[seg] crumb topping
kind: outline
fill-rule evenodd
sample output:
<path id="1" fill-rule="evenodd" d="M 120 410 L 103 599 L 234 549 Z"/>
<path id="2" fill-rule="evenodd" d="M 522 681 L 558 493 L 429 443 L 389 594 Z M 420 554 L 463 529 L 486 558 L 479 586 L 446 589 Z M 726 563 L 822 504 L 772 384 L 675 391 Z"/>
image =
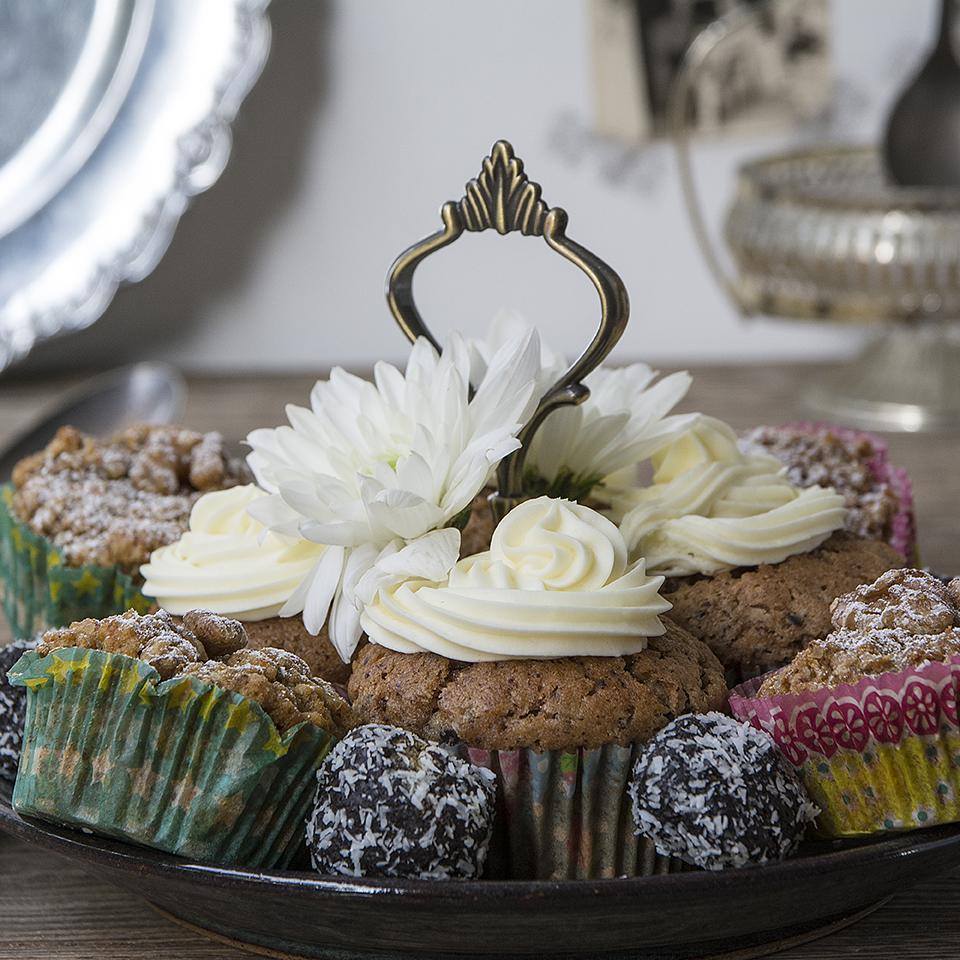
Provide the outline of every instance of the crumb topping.
<path id="1" fill-rule="evenodd" d="M 63 552 L 64 562 L 71 566 L 87 564 L 117 566 L 134 574 L 156 548 L 175 541 L 187 530 L 191 507 L 203 492 L 230 487 L 249 479 L 244 463 L 227 455 L 220 433 L 202 434 L 175 426 L 140 425 L 126 429 L 104 442 L 70 427 L 62 427 L 45 449 L 19 462 L 13 473 L 15 492 L 12 505 L 15 515 L 40 535 L 54 542 Z"/>
<path id="2" fill-rule="evenodd" d="M 901 671 L 930 662 L 944 662 L 960 654 L 960 578 L 948 584 L 923 571 L 910 569 L 887 571 L 872 584 L 862 586 L 832 602 L 831 611 L 834 630 L 826 638 L 815 641 L 787 667 L 767 679 L 760 688 L 759 696 L 769 696 L 856 682 L 865 677 Z"/>
<path id="3" fill-rule="evenodd" d="M 812 432 L 794 428 L 761 426 L 749 432 L 742 438 L 741 445 L 745 450 L 772 455 L 786 466 L 786 477 L 796 486 L 804 488 L 816 485 L 833 488 L 844 497 L 847 512 L 846 529 L 850 532 L 869 539 L 890 540 L 899 506 L 899 498 L 891 484 L 877 477 L 872 465 L 879 452 L 868 435 L 842 436 L 828 428 Z"/>
<path id="4" fill-rule="evenodd" d="M 352 709 L 327 682 L 311 676 L 308 665 L 294 654 L 275 648 L 249 649 L 243 624 L 207 611 L 190 611 L 180 621 L 164 611 L 143 615 L 131 611 L 101 620 L 86 619 L 42 634 L 37 649 L 41 657 L 67 647 L 96 649 L 140 659 L 155 668 L 164 681 L 179 676 L 193 676 L 256 701 L 272 719 L 281 732 L 307 720 L 337 735 L 353 726 Z"/>

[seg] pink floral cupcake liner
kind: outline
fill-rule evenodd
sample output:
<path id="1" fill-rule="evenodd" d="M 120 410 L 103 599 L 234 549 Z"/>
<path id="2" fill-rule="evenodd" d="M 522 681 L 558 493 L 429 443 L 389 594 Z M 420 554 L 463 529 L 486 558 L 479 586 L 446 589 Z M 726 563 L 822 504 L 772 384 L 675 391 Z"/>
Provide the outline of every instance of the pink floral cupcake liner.
<path id="1" fill-rule="evenodd" d="M 930 663 L 909 671 L 865 678 L 855 684 L 762 698 L 756 695 L 763 678 L 756 678 L 734 689 L 729 700 L 733 715 L 768 733 L 802 776 L 812 798 L 823 811 L 817 822 L 818 829 L 828 836 L 860 836 L 886 830 L 901 830 L 960 820 L 960 721 L 958 717 L 958 691 L 960 687 L 960 656 L 947 663 Z"/>

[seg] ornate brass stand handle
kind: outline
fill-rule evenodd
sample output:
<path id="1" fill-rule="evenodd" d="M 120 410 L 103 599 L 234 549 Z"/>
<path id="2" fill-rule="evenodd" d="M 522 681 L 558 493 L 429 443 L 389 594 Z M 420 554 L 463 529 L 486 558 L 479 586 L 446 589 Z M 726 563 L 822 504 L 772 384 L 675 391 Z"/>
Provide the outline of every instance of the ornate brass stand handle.
<path id="1" fill-rule="evenodd" d="M 594 285 L 600 299 L 601 311 L 600 323 L 589 345 L 562 377 L 544 394 L 533 416 L 518 436 L 523 446 L 500 463 L 497 476 L 499 491 L 491 497 L 491 506 L 498 520 L 525 497 L 523 484 L 525 455 L 532 437 L 548 415 L 561 406 L 582 403 L 590 394 L 582 380 L 604 360 L 623 334 L 629 315 L 629 300 L 619 275 L 605 262 L 566 236 L 567 212 L 560 207 L 548 208 L 542 199 L 540 186 L 526 177 L 522 163 L 509 143 L 500 139 L 483 162 L 479 177 L 466 184 L 465 194 L 459 202 L 448 201 L 441 209 L 442 229 L 408 248 L 394 262 L 388 274 L 386 296 L 391 313 L 411 342 L 423 335 L 439 350 L 439 344 L 427 328 L 415 304 L 412 287 L 415 270 L 423 258 L 455 241 L 464 231 L 496 230 L 501 236 L 516 231 L 526 236 L 542 236 L 548 246 L 582 270 Z"/>

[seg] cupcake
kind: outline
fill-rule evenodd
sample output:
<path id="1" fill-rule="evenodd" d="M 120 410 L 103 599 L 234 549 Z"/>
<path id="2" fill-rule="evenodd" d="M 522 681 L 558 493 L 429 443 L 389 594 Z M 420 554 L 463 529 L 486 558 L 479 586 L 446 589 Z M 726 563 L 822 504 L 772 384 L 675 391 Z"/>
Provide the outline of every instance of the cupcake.
<path id="1" fill-rule="evenodd" d="M 810 645 L 782 670 L 736 689 L 729 703 L 735 715 L 770 733 L 787 759 L 800 771 L 809 793 L 823 812 L 816 823 L 826 836 L 850 837 L 960 820 L 960 725 L 957 712 L 957 691 L 960 686 L 960 579 L 948 585 L 920 570 L 891 570 L 875 581 L 837 599 L 832 606 L 833 632 Z"/>
<path id="2" fill-rule="evenodd" d="M 4 610 L 15 637 L 29 637 L 45 629 L 88 617 L 106 616 L 133 607 L 144 612 L 150 605 L 140 591 L 139 567 L 156 547 L 176 540 L 186 528 L 191 507 L 203 491 L 230 487 L 246 477 L 244 464 L 227 456 L 219 433 L 202 434 L 172 426 L 138 426 L 102 442 L 69 427 L 62 428 L 47 447 L 17 464 L 11 485 L 0 488 L 0 586 Z"/>
<path id="3" fill-rule="evenodd" d="M 337 736 L 353 725 L 350 708 L 329 685 L 310 676 L 306 663 L 288 652 L 273 649 L 249 650 L 242 624 L 204 611 L 191 611 L 179 623 L 164 612 L 142 616 L 130 611 L 101 620 L 87 620 L 44 633 L 35 651 L 27 652 L 7 674 L 12 684 L 28 689 L 23 748 L 12 802 L 18 812 L 202 861 L 261 869 L 284 867 L 302 846 L 302 825 L 312 798 L 314 774 Z"/>
<path id="4" fill-rule="evenodd" d="M 795 423 L 779 426 L 761 426 L 741 436 L 741 448 L 750 453 L 765 453 L 773 456 L 786 467 L 788 479 L 798 487 L 830 486 L 843 496 L 847 510 L 846 529 L 857 537 L 883 541 L 893 547 L 906 562 L 916 561 L 916 542 L 912 487 L 907 471 L 890 464 L 887 444 L 877 435 L 826 424 Z"/>
<path id="5" fill-rule="evenodd" d="M 673 604 L 671 618 L 708 644 L 734 679 L 752 676 L 788 662 L 796 652 L 829 628 L 829 603 L 836 597 L 902 563 L 902 558 L 887 544 L 846 533 L 847 513 L 844 498 L 834 489 L 814 485 L 801 489 L 788 480 L 779 461 L 767 455 L 743 454 L 738 448 L 736 435 L 726 423 L 701 416 L 692 428 L 653 457 L 653 482 L 648 486 L 608 483 L 611 512 L 621 518 L 621 529 L 633 556 L 645 556 L 648 571 L 667 577 L 663 592 Z"/>
<path id="6" fill-rule="evenodd" d="M 250 647 L 275 647 L 294 653 L 306 661 L 313 675 L 344 685 L 351 671 L 330 643 L 325 626 L 316 637 L 308 632 L 300 615 L 280 616 L 287 603 L 309 576 L 327 548 L 301 538 L 270 532 L 250 514 L 249 507 L 268 496 L 263 490 L 251 484 L 205 494 L 196 501 L 190 513 L 188 531 L 173 542 L 154 551 L 140 570 L 143 594 L 168 612 L 179 616 L 192 609 L 202 608 L 243 622 Z"/>
<path id="7" fill-rule="evenodd" d="M 680 713 L 713 709 L 724 703 L 725 687 L 721 666 L 706 646 L 661 616 L 670 606 L 657 594 L 662 579 L 646 576 L 642 562 L 629 565 L 622 536 L 612 523 L 584 505 L 543 497 L 520 504 L 496 527 L 490 551 L 456 562 L 445 581 L 384 577 L 368 596 L 361 623 L 372 642 L 358 653 L 348 689 L 361 722 L 392 724 L 426 738 L 451 744 L 466 758 L 497 773 L 499 816 L 490 870 L 518 878 L 587 878 L 648 873 L 670 869 L 673 862 L 657 856 L 651 842 L 638 842 L 631 829 L 627 785 L 637 747 Z"/>

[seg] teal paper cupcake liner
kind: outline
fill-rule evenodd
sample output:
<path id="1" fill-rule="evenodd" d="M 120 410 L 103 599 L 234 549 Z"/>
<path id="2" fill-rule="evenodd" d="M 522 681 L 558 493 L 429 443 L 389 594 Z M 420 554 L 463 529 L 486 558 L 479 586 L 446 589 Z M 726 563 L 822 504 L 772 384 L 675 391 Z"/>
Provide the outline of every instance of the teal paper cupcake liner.
<path id="1" fill-rule="evenodd" d="M 66 566 L 59 548 L 16 518 L 12 512 L 13 486 L 0 486 L 0 597 L 5 615 L 15 638 L 25 639 L 49 628 L 63 626 L 87 618 L 99 619 L 131 609 L 143 613 L 152 608 L 153 602 L 144 597 L 132 579 L 118 568 L 92 565 Z"/>
<path id="2" fill-rule="evenodd" d="M 607 745 L 599 748 L 549 751 L 519 750 L 488 751 L 474 748 L 464 748 L 471 762 L 490 769 L 497 775 L 498 815 L 486 876 L 504 876 L 516 879 L 594 879 L 623 876 L 646 876 L 683 870 L 681 861 L 659 855 L 652 842 L 635 834 L 627 789 L 635 755 L 635 746 Z"/>
<path id="3" fill-rule="evenodd" d="M 10 683 L 28 688 L 24 741 L 12 804 L 20 814 L 49 820 L 201 861 L 257 869 L 284 868 L 303 844 L 303 823 L 313 798 L 316 771 L 334 741 L 332 735 L 310 723 L 301 724 L 281 735 L 257 702 L 189 676 L 161 682 L 158 673 L 146 663 L 123 655 L 69 647 L 44 657 L 30 651 L 9 672 Z"/>

